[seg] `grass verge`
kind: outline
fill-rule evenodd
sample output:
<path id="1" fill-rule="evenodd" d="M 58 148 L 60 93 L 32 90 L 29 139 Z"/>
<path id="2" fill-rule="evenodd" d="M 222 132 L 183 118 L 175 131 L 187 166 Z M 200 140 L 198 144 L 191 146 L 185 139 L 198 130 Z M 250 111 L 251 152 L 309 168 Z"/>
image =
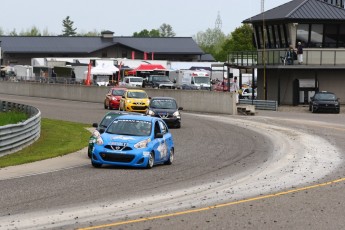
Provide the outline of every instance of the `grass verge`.
<path id="1" fill-rule="evenodd" d="M 86 124 L 64 121 L 42 118 L 41 123 L 41 129 L 40 138 L 35 142 L 31 145 L 15 153 L 14 153 L 0 157 L 0 168 L 16 165 L 23 164 L 46 159 L 64 155 L 77 151 L 87 146 L 90 135 L 90 132 L 86 128 L 91 126 Z"/>
<path id="2" fill-rule="evenodd" d="M 10 112 L 0 112 L 0 126 L 2 126 L 10 124 L 17 124 L 17 123 L 28 119 L 28 115 L 22 112 L 12 111 L 8 111 Z"/>

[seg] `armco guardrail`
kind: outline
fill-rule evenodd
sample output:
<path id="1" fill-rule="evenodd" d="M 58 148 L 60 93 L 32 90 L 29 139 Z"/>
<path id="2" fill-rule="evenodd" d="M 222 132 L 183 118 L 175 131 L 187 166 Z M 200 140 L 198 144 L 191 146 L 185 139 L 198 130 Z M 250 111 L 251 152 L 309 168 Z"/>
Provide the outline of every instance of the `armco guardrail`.
<path id="1" fill-rule="evenodd" d="M 2 126 L 0 126 L 0 157 L 17 151 L 31 144 L 40 137 L 40 132 L 41 112 L 36 108 L 31 106 L 9 102 L 4 101 L 0 101 L 0 112 L 17 111 L 23 112 L 29 115 L 29 119 L 19 123 Z"/>
<path id="2" fill-rule="evenodd" d="M 239 100 L 239 104 L 255 105 L 255 109 L 262 110 L 268 110 L 277 111 L 278 109 L 278 105 L 277 101 L 269 100 L 256 100 L 241 99 Z"/>

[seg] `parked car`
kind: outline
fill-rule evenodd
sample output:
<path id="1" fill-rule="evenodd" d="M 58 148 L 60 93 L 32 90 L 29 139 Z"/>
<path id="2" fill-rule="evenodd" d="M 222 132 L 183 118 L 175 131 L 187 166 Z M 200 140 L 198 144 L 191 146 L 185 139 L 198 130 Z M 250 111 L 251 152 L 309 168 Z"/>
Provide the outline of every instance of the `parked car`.
<path id="1" fill-rule="evenodd" d="M 219 81 L 215 83 L 212 87 L 214 91 L 229 91 L 228 89 L 227 80 L 223 81 Z"/>
<path id="2" fill-rule="evenodd" d="M 142 77 L 132 76 L 128 76 L 124 77 L 124 78 L 122 82 L 120 82 L 120 86 L 125 87 L 140 87 L 140 89 L 143 85 L 143 79 Z"/>
<path id="3" fill-rule="evenodd" d="M 104 108 L 107 109 L 119 109 L 120 101 L 122 97 L 127 89 L 128 88 L 123 88 L 113 87 L 115 88 L 110 88 L 108 92 L 105 97 L 104 102 Z"/>
<path id="4" fill-rule="evenodd" d="M 142 116 L 124 115 L 113 120 L 106 130 L 101 129 L 100 136 L 97 137 L 92 153 L 91 162 L 94 167 L 98 168 L 105 164 L 119 166 L 128 166 L 146 168 L 151 168 L 157 164 L 172 164 L 174 157 L 174 144 L 173 137 L 164 121 L 159 118 L 147 116 Z"/>
<path id="5" fill-rule="evenodd" d="M 169 127 L 173 127 L 180 128 L 181 126 L 181 115 L 180 111 L 184 109 L 182 107 L 178 107 L 177 103 L 175 99 L 171 97 L 152 97 L 150 101 L 149 108 L 147 109 L 146 114 L 150 116 L 159 117 L 163 119 Z"/>
<path id="6" fill-rule="evenodd" d="M 253 97 L 253 89 L 251 88 L 244 88 L 242 89 L 241 98 L 246 99 L 252 99 L 252 98 L 255 99 L 257 98 L 257 92 L 255 88 L 254 91 L 254 98 Z"/>
<path id="7" fill-rule="evenodd" d="M 144 115 L 140 113 L 135 113 L 123 111 L 112 111 L 110 112 L 106 113 L 104 117 L 102 119 L 100 123 L 93 123 L 92 126 L 97 129 L 95 129 L 90 137 L 88 147 L 88 157 L 91 158 L 91 153 L 95 142 L 98 136 L 100 136 L 100 132 L 99 134 L 100 129 L 106 129 L 111 122 L 111 121 L 120 116 L 125 115 L 131 114 L 134 115 Z"/>
<path id="8" fill-rule="evenodd" d="M 145 87 L 159 88 L 162 89 L 167 88 L 171 89 L 175 89 L 175 84 L 170 80 L 168 76 L 162 75 L 152 75 L 148 76 L 144 83 L 145 85 Z"/>
<path id="9" fill-rule="evenodd" d="M 147 108 L 148 108 L 150 99 L 147 94 L 144 90 L 132 89 L 128 89 L 124 94 L 121 99 L 120 103 L 119 110 L 125 111 L 136 112 L 140 112 L 145 113 Z"/>
<path id="10" fill-rule="evenodd" d="M 313 113 L 318 112 L 323 112 L 321 111 L 328 112 L 332 112 L 339 113 L 340 111 L 340 105 L 339 100 L 335 94 L 330 92 L 324 91 L 319 91 L 321 92 L 316 92 L 315 95 L 310 98 L 309 109 L 309 111 L 312 111 Z"/>

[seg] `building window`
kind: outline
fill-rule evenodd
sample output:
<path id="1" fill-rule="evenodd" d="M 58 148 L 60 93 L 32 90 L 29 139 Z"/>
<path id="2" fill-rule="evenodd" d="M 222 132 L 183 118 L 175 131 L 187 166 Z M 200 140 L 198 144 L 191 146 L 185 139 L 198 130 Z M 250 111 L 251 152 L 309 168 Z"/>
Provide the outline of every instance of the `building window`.
<path id="1" fill-rule="evenodd" d="M 273 29 L 274 29 L 275 44 L 276 48 L 278 48 L 282 47 L 281 40 L 279 34 L 279 29 L 278 25 L 274 25 Z"/>
<path id="2" fill-rule="evenodd" d="M 297 41 L 302 42 L 302 44 L 308 44 L 309 42 L 309 24 L 299 24 L 297 28 L 297 35 L 296 37 Z"/>
<path id="3" fill-rule="evenodd" d="M 338 43 L 338 47 L 340 47 L 345 48 L 345 24 L 341 24 L 340 26 L 339 24 L 339 33 L 338 40 L 339 38 Z"/>
<path id="4" fill-rule="evenodd" d="M 127 52 L 126 51 L 122 51 L 122 53 L 121 57 L 123 58 L 127 58 Z"/>
<path id="5" fill-rule="evenodd" d="M 321 24 L 313 24 L 311 25 L 310 40 L 309 47 L 315 47 L 320 48 L 322 47 L 323 31 L 323 25 Z"/>
<path id="6" fill-rule="evenodd" d="M 267 38 L 268 46 L 266 47 L 271 48 L 275 48 L 274 42 L 274 38 L 273 34 L 272 25 L 268 25 L 266 29 L 267 31 Z"/>
<path id="7" fill-rule="evenodd" d="M 331 48 L 335 48 L 337 47 L 338 33 L 338 25 L 330 24 L 326 25 L 323 26 L 325 27 L 324 34 L 324 46 L 322 47 Z"/>

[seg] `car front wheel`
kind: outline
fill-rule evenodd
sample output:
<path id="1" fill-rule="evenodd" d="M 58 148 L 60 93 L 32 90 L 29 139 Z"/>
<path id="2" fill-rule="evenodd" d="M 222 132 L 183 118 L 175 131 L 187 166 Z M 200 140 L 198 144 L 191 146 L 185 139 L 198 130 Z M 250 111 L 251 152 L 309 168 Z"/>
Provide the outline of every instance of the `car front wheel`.
<path id="1" fill-rule="evenodd" d="M 149 156 L 149 157 L 146 168 L 151 169 L 153 167 L 154 163 L 154 154 L 152 151 Z"/>
<path id="2" fill-rule="evenodd" d="M 314 106 L 311 107 L 311 112 L 314 113 L 316 112 L 316 108 L 315 110 Z"/>
<path id="3" fill-rule="evenodd" d="M 171 165 L 174 159 L 174 149 L 171 149 L 170 152 L 169 159 L 164 163 L 167 165 Z"/>

